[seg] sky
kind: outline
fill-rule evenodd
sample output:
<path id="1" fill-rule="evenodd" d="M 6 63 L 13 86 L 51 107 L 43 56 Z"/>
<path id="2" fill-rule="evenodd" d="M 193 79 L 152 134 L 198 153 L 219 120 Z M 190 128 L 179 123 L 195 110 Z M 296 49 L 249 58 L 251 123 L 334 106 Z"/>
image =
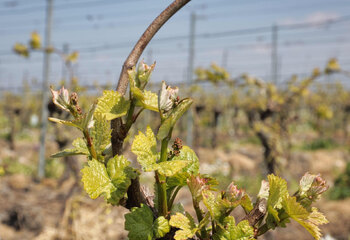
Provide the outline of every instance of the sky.
<path id="1" fill-rule="evenodd" d="M 350 0 L 230 0 L 192 0 L 165 24 L 147 47 L 142 57 L 148 64 L 156 60 L 156 67 L 151 80 L 156 83 L 164 80 L 171 85 L 186 81 L 189 51 L 190 17 L 195 13 L 195 44 L 194 67 L 207 67 L 213 63 L 226 67 L 232 76 L 248 73 L 269 81 L 271 77 L 272 28 L 277 25 L 277 38 L 278 82 L 283 83 L 293 74 L 304 76 L 312 71 L 314 67 L 324 67 L 329 58 L 336 57 L 344 69 L 350 69 L 350 7 Z M 53 16 L 52 45 L 61 50 L 64 44 L 68 44 L 69 50 L 79 52 L 79 59 L 74 68 L 81 85 L 104 84 L 109 83 L 116 86 L 122 64 L 143 32 L 156 16 L 173 1 L 167 0 L 54 0 Z M 17 42 L 27 43 L 32 31 L 36 31 L 44 37 L 46 0 L 0 0 L 0 90 L 20 88 L 25 80 L 34 87 L 39 87 L 42 80 L 43 57 L 41 53 L 34 53 L 26 60 L 12 53 L 12 46 Z M 63 77 L 63 62 L 58 56 L 52 56 L 51 63 L 50 84 L 57 85 Z"/>

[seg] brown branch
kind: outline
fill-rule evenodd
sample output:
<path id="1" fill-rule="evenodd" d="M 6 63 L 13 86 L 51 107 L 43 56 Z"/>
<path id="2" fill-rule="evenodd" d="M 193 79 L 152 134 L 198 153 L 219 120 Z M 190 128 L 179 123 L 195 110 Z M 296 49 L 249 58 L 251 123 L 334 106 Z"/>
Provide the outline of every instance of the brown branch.
<path id="1" fill-rule="evenodd" d="M 129 80 L 128 77 L 128 70 L 135 66 L 144 50 L 150 41 L 153 37 L 164 24 L 179 10 L 191 0 L 176 0 L 171 4 L 153 21 L 142 35 L 125 61 L 122 68 L 119 79 L 117 89 L 116 89 L 120 94 L 125 95 L 128 85 Z M 112 135 L 111 139 L 113 155 L 121 154 L 124 140 L 128 132 L 130 127 L 126 126 L 122 121 L 120 117 L 116 119 L 112 120 L 111 125 L 112 131 Z M 131 184 L 127 193 L 128 199 L 125 206 L 129 209 L 133 207 L 139 207 L 141 202 L 145 203 L 145 195 L 141 189 L 138 178 L 136 178 Z"/>
<path id="2" fill-rule="evenodd" d="M 135 66 L 141 55 L 148 44 L 153 37 L 158 31 L 167 21 L 169 19 L 179 10 L 191 0 L 176 0 L 166 8 L 149 26 L 140 38 L 136 44 L 126 60 L 123 65 L 118 84 L 117 91 L 123 95 L 124 95 L 127 89 L 128 83 L 128 75 L 127 71 Z"/>
<path id="3" fill-rule="evenodd" d="M 267 203 L 266 199 L 259 199 L 252 211 L 249 211 L 251 212 L 242 219 L 244 220 L 248 220 L 249 224 L 253 227 L 263 218 L 266 213 L 267 209 Z"/>

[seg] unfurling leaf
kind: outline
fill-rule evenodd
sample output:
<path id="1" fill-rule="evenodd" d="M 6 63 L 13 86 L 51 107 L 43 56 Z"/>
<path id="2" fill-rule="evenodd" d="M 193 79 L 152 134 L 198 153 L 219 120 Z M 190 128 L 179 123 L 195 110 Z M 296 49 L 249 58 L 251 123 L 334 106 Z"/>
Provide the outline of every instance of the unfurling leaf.
<path id="1" fill-rule="evenodd" d="M 56 153 L 50 156 L 52 157 L 55 158 L 60 158 L 73 155 L 85 155 L 89 156 L 90 154 L 85 142 L 82 138 L 78 138 L 74 140 L 72 144 L 75 148 L 71 149 L 66 149 L 57 153 Z"/>
<path id="2" fill-rule="evenodd" d="M 64 88 L 64 86 L 62 86 L 62 88 L 59 90 L 57 91 L 53 90 L 50 86 L 50 90 L 52 94 L 52 100 L 54 104 L 64 110 L 69 112 L 70 103 L 69 94 L 68 90 Z"/>
<path id="3" fill-rule="evenodd" d="M 175 124 L 180 118 L 189 108 L 193 102 L 193 100 L 188 98 L 181 100 L 179 104 L 174 108 L 170 114 L 164 121 L 161 125 L 158 131 L 157 135 L 157 139 L 162 140 L 168 136 L 169 132 L 174 126 Z"/>
<path id="4" fill-rule="evenodd" d="M 267 202 L 267 209 L 269 214 L 268 217 L 267 222 L 270 223 L 270 222 L 275 223 L 278 225 L 280 221 L 278 210 L 282 208 L 282 202 L 284 198 L 289 197 L 288 189 L 287 188 L 287 184 L 285 180 L 279 177 L 272 174 L 270 174 L 269 176 L 268 174 L 269 188 L 269 194 Z M 273 228 L 276 226 L 273 224 L 271 224 L 271 227 Z"/>
<path id="5" fill-rule="evenodd" d="M 129 79 L 130 81 L 130 85 L 139 89 L 142 91 L 145 87 L 150 79 L 150 76 L 155 67 L 155 63 L 149 66 L 143 62 L 143 59 L 138 65 L 137 70 L 134 66 L 131 70 L 128 70 Z"/>
<path id="6" fill-rule="evenodd" d="M 131 87 L 131 90 L 136 100 L 136 106 L 142 107 L 146 109 L 158 112 L 158 98 L 157 94 L 151 92 L 146 90 L 142 91 L 136 87 Z"/>
<path id="7" fill-rule="evenodd" d="M 140 86 L 140 89 L 144 89 L 145 85 L 147 84 L 150 79 L 151 74 L 153 71 L 155 67 L 155 62 L 151 65 L 150 66 L 146 64 L 142 61 L 141 61 L 138 66 L 137 70 L 136 81 L 138 85 L 139 88 Z"/>
<path id="8" fill-rule="evenodd" d="M 258 194 L 258 198 L 268 200 L 269 194 L 269 182 L 265 180 L 262 180 L 260 189 Z"/>
<path id="9" fill-rule="evenodd" d="M 302 206 L 309 210 L 311 208 L 311 204 L 317 200 L 320 199 L 321 194 L 323 193 L 328 189 L 328 185 L 327 185 L 325 180 L 323 180 L 319 174 L 317 175 L 306 173 L 302 178 L 300 181 L 300 184 L 298 192 L 296 195 L 298 202 L 300 202 Z"/>
<path id="10" fill-rule="evenodd" d="M 126 115 L 127 112 L 129 108 L 130 102 L 123 97 L 119 92 L 111 90 L 105 90 L 102 97 L 98 98 L 98 100 L 97 107 L 95 112 L 98 113 L 102 114 L 106 119 L 106 120 L 110 120 Z"/>
<path id="11" fill-rule="evenodd" d="M 210 190 L 210 182 L 208 178 L 203 177 L 199 175 L 197 176 L 191 175 L 187 180 L 187 184 L 191 193 L 192 197 L 195 202 L 199 204 L 203 197 L 202 196 L 203 191 L 208 190 Z"/>
<path id="12" fill-rule="evenodd" d="M 228 187 L 228 188 L 225 194 L 224 195 L 231 203 L 233 207 L 238 207 L 236 206 L 241 205 L 246 212 L 247 213 L 248 213 L 253 209 L 253 205 L 250 198 L 246 192 L 244 190 L 240 189 L 232 182 Z"/>
<path id="13" fill-rule="evenodd" d="M 96 103 L 93 103 L 90 107 L 90 108 L 87 113 L 82 116 L 81 115 L 80 121 L 80 125 L 83 130 L 89 129 L 93 127 L 94 125 L 94 118 L 93 118 L 95 110 L 96 110 Z"/>
<path id="14" fill-rule="evenodd" d="M 47 119 L 49 120 L 56 123 L 63 124 L 63 125 L 75 127 L 81 130 L 84 130 L 81 127 L 81 121 L 80 123 L 79 119 L 70 121 L 71 120 L 63 120 L 55 118 L 50 117 L 50 118 Z"/>
<path id="15" fill-rule="evenodd" d="M 143 107 L 143 108 L 158 112 L 158 98 L 157 94 L 153 93 L 150 91 L 144 90 L 145 85 L 147 84 L 148 80 L 146 79 L 139 78 L 139 74 L 144 75 L 147 70 L 144 69 L 146 68 L 150 68 L 142 62 L 139 65 L 139 70 L 136 74 L 135 68 L 132 68 L 134 69 L 128 71 L 130 84 L 130 90 L 134 99 L 136 100 L 136 106 Z M 142 73 L 138 72 L 140 71 L 144 71 Z"/>
<path id="16" fill-rule="evenodd" d="M 169 85 L 168 87 L 164 81 L 163 80 L 161 89 L 159 93 L 158 103 L 158 107 L 160 111 L 164 112 L 168 112 L 169 111 L 173 108 L 175 101 L 177 101 L 178 93 L 178 88 L 171 88 Z"/>

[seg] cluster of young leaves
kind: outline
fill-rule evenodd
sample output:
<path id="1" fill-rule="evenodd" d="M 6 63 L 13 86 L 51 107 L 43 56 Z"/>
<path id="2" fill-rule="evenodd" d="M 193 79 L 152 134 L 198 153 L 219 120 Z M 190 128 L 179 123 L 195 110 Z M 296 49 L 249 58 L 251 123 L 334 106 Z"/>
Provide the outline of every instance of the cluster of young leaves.
<path id="1" fill-rule="evenodd" d="M 320 239 L 321 235 L 318 225 L 324 224 L 328 222 L 322 213 L 321 213 L 315 208 L 311 206 L 312 203 L 319 199 L 321 194 L 328 189 L 324 180 L 317 175 L 313 175 L 306 173 L 302 178 L 300 182 L 299 189 L 293 196 L 290 196 L 287 189 L 287 184 L 285 180 L 279 177 L 272 175 L 268 175 L 268 182 L 262 182 L 262 186 L 258 196 L 258 197 L 267 201 L 267 213 L 264 219 L 264 224 L 259 228 L 258 235 L 263 234 L 268 229 L 273 229 L 276 227 L 285 227 L 288 222 L 292 219 L 299 223 L 301 225 L 316 239 Z M 267 196 L 267 189 L 269 193 Z"/>
<path id="2" fill-rule="evenodd" d="M 130 99 L 126 99 L 116 91 L 104 91 L 102 96 L 95 102 L 85 114 L 78 104 L 78 97 L 76 93 L 71 94 L 63 87 L 58 91 L 51 90 L 53 97 L 53 102 L 65 111 L 70 112 L 73 117 L 73 120 L 63 120 L 55 118 L 48 118 L 54 122 L 74 127 L 82 132 L 84 137 L 75 139 L 72 144 L 74 148 L 70 149 L 66 149 L 53 155 L 52 157 L 62 157 L 72 155 L 86 155 L 89 161 L 87 165 L 82 170 L 84 187 L 89 196 L 94 199 L 100 196 L 104 196 L 107 201 L 117 206 L 124 197 L 132 180 L 136 178 L 139 174 L 137 170 L 129 166 L 131 162 L 121 155 L 112 156 L 111 149 L 111 139 L 110 120 L 127 115 L 131 115 L 131 105 L 139 106 L 139 102 L 144 102 L 140 111 L 150 106 L 154 107 L 154 102 L 157 103 L 157 95 L 152 93 L 145 97 L 143 89 L 147 83 L 151 72 L 154 66 L 149 67 L 142 63 L 136 72 L 135 67 L 130 73 L 130 81 L 140 94 L 132 94 Z M 138 85 L 133 84 L 135 81 L 139 81 Z M 141 81 L 144 85 L 140 87 Z M 129 120 L 134 122 L 134 119 Z"/>
<path id="3" fill-rule="evenodd" d="M 72 155 L 86 155 L 88 162 L 81 172 L 85 191 L 94 199 L 101 196 L 110 204 L 123 206 L 128 196 L 128 190 L 132 182 L 143 172 L 154 172 L 155 178 L 154 199 L 148 195 L 149 200 L 142 203 L 125 215 L 125 229 L 129 231 L 128 237 L 132 240 L 141 239 L 156 239 L 170 236 L 177 240 L 198 238 L 203 239 L 253 239 L 271 229 L 285 225 L 290 219 L 294 219 L 306 228 L 318 240 L 320 236 L 318 225 L 326 222 L 325 217 L 310 205 L 327 189 L 323 180 L 314 175 L 306 174 L 301 181 L 299 190 L 293 197 L 288 194 L 286 181 L 276 176 L 269 174 L 268 183 L 264 181 L 257 200 L 254 204 L 246 192 L 237 188 L 234 183 L 230 184 L 226 191 L 220 192 L 216 189 L 217 182 L 213 178 L 200 174 L 198 157 L 192 149 L 187 146 L 182 146 L 181 140 L 176 139 L 170 150 L 168 146 L 176 122 L 190 107 L 192 100 L 187 98 L 180 100 L 177 88 L 171 88 L 163 82 L 162 87 L 158 95 L 145 89 L 154 67 L 141 63 L 138 67 L 129 71 L 130 90 L 128 99 L 112 89 L 104 92 L 85 114 L 80 107 L 76 93 L 71 94 L 63 87 L 58 91 L 51 89 L 54 104 L 73 115 L 73 120 L 49 119 L 54 122 L 75 127 L 83 133 L 83 138 L 77 138 L 73 143 L 74 148 L 63 150 L 52 157 L 62 157 Z M 131 167 L 130 162 L 124 155 L 112 155 L 110 141 L 111 136 L 110 121 L 119 117 L 126 128 L 130 127 L 145 108 L 159 113 L 161 123 L 156 135 L 149 126 L 144 133 L 140 131 L 134 138 L 131 150 L 137 157 L 141 170 Z M 196 221 L 181 205 L 174 202 L 178 192 L 182 187 L 187 187 L 191 193 L 193 206 L 196 214 Z M 230 214 L 238 206 L 242 207 L 246 213 L 246 217 L 238 223 Z"/>
<path id="4" fill-rule="evenodd" d="M 292 196 L 288 193 L 286 181 L 281 178 L 274 175 L 268 175 L 268 181 L 263 181 L 256 203 L 252 204 L 250 197 L 242 190 L 240 190 L 232 183 L 225 192 L 215 192 L 212 179 L 199 175 L 192 175 L 187 181 L 187 185 L 192 195 L 194 207 L 197 214 L 197 221 L 187 212 L 181 207 L 174 205 L 168 217 L 154 217 L 150 208 L 144 205 L 140 208 L 134 208 L 131 213 L 126 214 L 126 228 L 129 232 L 128 238 L 133 239 L 155 239 L 163 236 L 170 231 L 170 227 L 177 229 L 174 236 L 175 240 L 194 239 L 218 239 L 223 240 L 230 239 L 234 240 L 239 239 L 254 239 L 272 229 L 279 227 L 284 227 L 293 219 L 305 228 L 316 239 L 320 239 L 321 235 L 319 226 L 328 222 L 322 213 L 315 208 L 310 206 L 327 188 L 323 180 L 315 175 L 306 174 L 301 180 L 298 192 Z M 257 222 L 251 223 L 248 217 L 237 223 L 234 217 L 230 215 L 234 209 L 239 206 L 242 207 L 248 216 L 252 216 L 258 209 L 262 214 Z M 199 202 L 204 202 L 205 209 L 199 208 Z"/>

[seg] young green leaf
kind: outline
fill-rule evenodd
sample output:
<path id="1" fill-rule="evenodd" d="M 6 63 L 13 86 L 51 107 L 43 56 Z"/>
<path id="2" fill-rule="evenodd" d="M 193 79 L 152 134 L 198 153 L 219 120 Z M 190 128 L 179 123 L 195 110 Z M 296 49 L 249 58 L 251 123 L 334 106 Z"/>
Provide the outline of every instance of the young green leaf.
<path id="1" fill-rule="evenodd" d="M 111 194 L 111 196 L 108 200 L 108 202 L 114 204 L 114 205 L 118 205 L 120 201 L 125 195 L 131 183 L 131 179 L 135 179 L 137 176 L 137 174 L 132 167 L 129 166 L 130 162 L 122 155 L 120 156 L 116 155 L 116 156 L 108 161 L 107 167 L 107 171 L 110 178 L 112 182 L 116 189 Z"/>
<path id="2" fill-rule="evenodd" d="M 153 166 L 153 170 L 156 170 L 161 174 L 168 177 L 172 176 L 180 171 L 187 166 L 189 162 L 188 161 L 180 160 L 174 160 L 170 161 L 167 161 L 158 163 Z"/>
<path id="3" fill-rule="evenodd" d="M 216 233 L 213 238 L 215 239 L 226 240 L 247 240 L 254 239 L 254 229 L 250 226 L 248 221 L 246 220 L 239 222 L 236 227 L 234 216 L 229 216 L 225 218 L 224 222 L 225 226 L 225 230 L 221 230 Z"/>
<path id="4" fill-rule="evenodd" d="M 82 138 L 78 138 L 74 140 L 72 144 L 75 148 L 71 149 L 66 149 L 54 154 L 50 156 L 54 158 L 59 158 L 74 155 L 85 155 L 89 156 L 90 154 L 85 142 Z"/>
<path id="5" fill-rule="evenodd" d="M 311 213 L 308 212 L 301 204 L 297 202 L 295 197 L 286 197 L 282 203 L 284 209 L 289 216 L 303 226 L 315 239 L 319 240 L 321 236 L 320 230 L 317 226 L 323 224 L 328 223 L 328 222 L 322 213 L 318 212 L 316 208 L 313 208 Z"/>
<path id="6" fill-rule="evenodd" d="M 207 208 L 210 214 L 212 219 L 213 219 L 219 224 L 223 224 L 223 220 L 231 213 L 234 208 L 234 207 L 227 199 L 223 199 L 221 195 L 219 193 L 216 197 L 211 191 L 203 191 L 202 196 L 203 194 L 203 202 L 204 204 Z"/>
<path id="7" fill-rule="evenodd" d="M 81 171 L 83 175 L 82 177 L 82 181 L 84 184 L 84 188 L 89 195 L 92 199 L 95 199 L 100 196 L 103 195 L 105 196 L 105 200 L 111 198 L 111 193 L 115 191 L 116 189 L 108 175 L 105 165 L 95 159 L 90 160 L 92 161 L 88 161 L 88 166 L 85 166 Z"/>
<path id="8" fill-rule="evenodd" d="M 150 67 L 149 67 L 141 61 L 138 68 L 138 70 L 136 73 L 135 67 L 131 70 L 128 71 L 130 84 L 130 90 L 132 94 L 132 95 L 136 100 L 136 106 L 143 107 L 143 108 L 158 112 L 158 95 L 154 93 L 150 92 L 152 91 L 143 90 L 148 81 L 148 77 L 150 76 L 152 69 L 153 71 L 154 65 Z"/>
<path id="9" fill-rule="evenodd" d="M 130 102 L 123 97 L 119 92 L 111 90 L 105 90 L 102 97 L 98 98 L 98 100 L 97 107 L 95 112 L 97 113 L 101 113 L 108 120 L 110 120 L 126 115 L 127 112 L 129 108 Z"/>
<path id="10" fill-rule="evenodd" d="M 78 120 L 72 120 L 74 121 L 67 120 L 63 120 L 56 118 L 49 117 L 48 120 L 49 120 L 56 123 L 63 124 L 63 125 L 75 127 L 82 131 L 83 130 L 81 126 L 80 125 L 80 121 Z"/>
<path id="11" fill-rule="evenodd" d="M 273 207 L 271 208 L 275 208 L 279 209 L 283 206 L 281 204 L 283 199 L 288 196 L 289 196 L 287 188 L 287 184 L 285 180 L 279 177 L 272 174 L 270 174 L 269 176 L 268 174 L 269 188 L 269 197 L 267 203 L 267 205 Z"/>
<path id="12" fill-rule="evenodd" d="M 138 94 L 137 96 L 135 93 L 134 97 L 138 100 L 136 102 L 136 106 L 142 107 L 149 110 L 158 112 L 158 96 L 157 94 L 150 91 L 144 90 L 144 91 L 140 93 L 143 95 Z M 132 92 L 134 93 L 135 92 L 135 88 L 132 88 Z M 140 91 L 142 90 L 137 89 Z"/>
<path id="13" fill-rule="evenodd" d="M 184 99 L 174 108 L 170 114 L 164 121 L 161 125 L 158 131 L 157 135 L 157 139 L 162 140 L 168 136 L 169 132 L 174 126 L 175 124 L 180 118 L 189 108 L 193 102 L 193 100 L 188 98 L 187 98 L 185 99 Z"/>
<path id="14" fill-rule="evenodd" d="M 84 184 L 84 188 L 91 198 L 94 199 L 100 196 L 104 196 L 107 201 L 115 205 L 118 205 L 120 200 L 125 196 L 127 190 L 131 183 L 131 179 L 137 178 L 137 175 L 133 169 L 129 166 L 130 162 L 123 156 L 116 155 L 113 159 L 110 159 L 108 163 L 106 168 L 104 164 L 100 162 L 95 159 L 88 161 L 88 166 L 86 166 L 80 171 L 83 173 L 82 180 Z"/>
<path id="15" fill-rule="evenodd" d="M 267 209 L 269 214 L 268 217 L 267 222 L 269 226 L 273 228 L 277 225 L 278 227 L 280 220 L 278 210 L 282 208 L 282 202 L 284 198 L 289 196 L 289 194 L 287 188 L 287 184 L 285 180 L 279 177 L 272 174 L 271 173 L 268 177 L 269 194 L 267 204 Z"/>
<path id="16" fill-rule="evenodd" d="M 93 142 L 97 155 L 97 156 L 102 157 L 103 153 L 107 146 L 110 142 L 111 134 L 110 124 L 102 114 L 98 113 L 94 115 L 94 125 L 92 129 L 91 130 L 91 136 L 93 140 Z"/>
<path id="17" fill-rule="evenodd" d="M 83 115 L 80 119 L 80 125 L 83 130 L 89 129 L 93 127 L 94 123 L 94 121 L 93 116 L 97 106 L 96 103 L 93 103 L 90 107 L 87 113 Z"/>
<path id="18" fill-rule="evenodd" d="M 174 215 L 172 215 L 169 222 L 170 226 L 175 227 L 181 229 L 177 231 L 176 232 L 174 238 L 176 240 L 186 240 L 193 237 L 196 233 L 198 229 L 195 225 L 189 218 L 182 214 L 178 212 Z"/>
<path id="19" fill-rule="evenodd" d="M 163 237 L 167 233 L 170 231 L 169 221 L 162 216 L 158 217 L 153 223 L 153 214 L 151 210 L 147 205 L 141 204 L 141 208 L 133 208 L 131 212 L 125 215 L 125 229 L 129 231 L 128 238 L 131 240 L 149 240 Z"/>
<path id="20" fill-rule="evenodd" d="M 156 238 L 160 238 L 164 236 L 170 231 L 170 226 L 168 220 L 166 219 L 162 216 L 160 216 L 154 221 L 153 226 L 153 231 L 154 235 Z"/>
<path id="21" fill-rule="evenodd" d="M 187 146 L 183 146 L 181 150 L 179 155 L 172 158 L 172 161 L 177 160 L 188 161 L 188 165 L 177 173 L 171 177 L 167 179 L 167 184 L 168 188 L 174 187 L 177 186 L 185 186 L 187 183 L 187 178 L 188 180 L 191 175 L 197 175 L 199 172 L 199 162 L 198 158 L 196 154 L 191 148 Z"/>
<path id="22" fill-rule="evenodd" d="M 204 229 L 205 229 L 205 227 L 209 224 L 210 220 L 210 214 L 207 212 L 204 216 L 202 220 L 199 222 L 198 227 L 199 230 Z"/>
<path id="23" fill-rule="evenodd" d="M 181 150 L 179 155 L 173 157 L 172 160 L 179 160 L 188 161 L 189 163 L 186 168 L 185 168 L 181 171 L 182 173 L 186 172 L 195 175 L 199 173 L 199 162 L 198 158 L 196 154 L 191 148 L 187 146 L 183 146 Z"/>
<path id="24" fill-rule="evenodd" d="M 129 231 L 128 236 L 129 240 L 152 240 L 153 238 L 153 214 L 150 208 L 146 205 L 142 204 L 140 208 L 133 208 L 131 212 L 126 214 L 125 215 L 125 230 Z"/>
<path id="25" fill-rule="evenodd" d="M 156 147 L 156 140 L 153 132 L 151 128 L 148 125 L 146 132 L 146 134 L 144 134 L 140 131 L 138 135 L 135 138 L 132 144 L 131 149 L 132 152 L 137 155 L 137 160 L 145 171 L 152 171 L 157 159 L 158 155 L 158 153 Z"/>

